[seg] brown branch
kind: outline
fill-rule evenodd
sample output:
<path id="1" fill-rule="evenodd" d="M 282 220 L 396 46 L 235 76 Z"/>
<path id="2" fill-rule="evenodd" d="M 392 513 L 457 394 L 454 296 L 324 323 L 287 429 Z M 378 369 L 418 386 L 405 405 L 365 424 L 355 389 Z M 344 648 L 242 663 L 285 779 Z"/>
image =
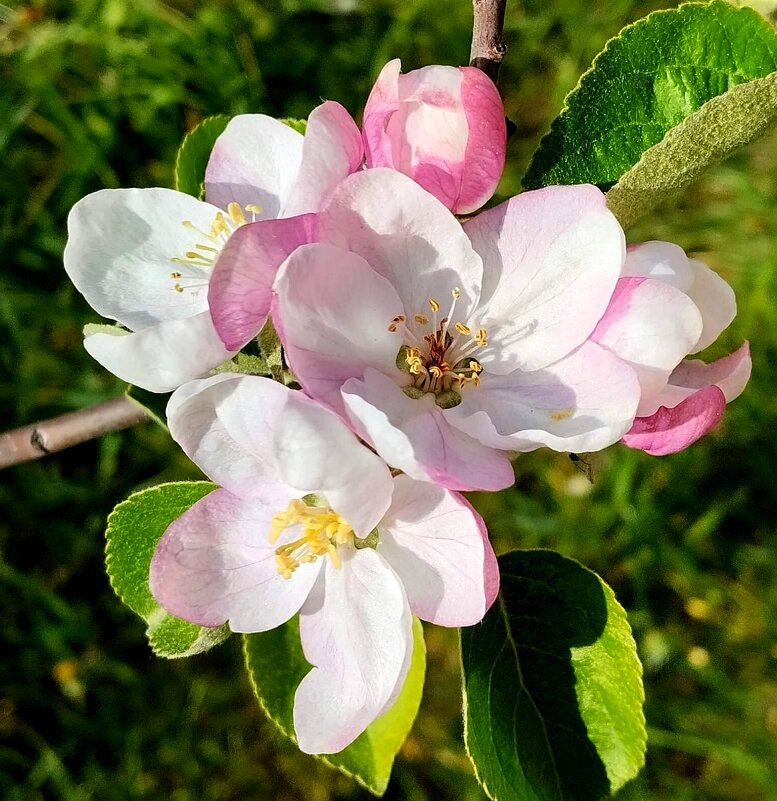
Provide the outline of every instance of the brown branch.
<path id="1" fill-rule="evenodd" d="M 500 65 L 507 50 L 503 37 L 504 20 L 507 0 L 473 0 L 473 31 L 470 58 L 470 66 L 479 68 L 496 83 Z"/>
<path id="2" fill-rule="evenodd" d="M 0 435 L 0 469 L 40 458 L 103 435 L 109 432 L 121 430 L 150 419 L 148 414 L 139 406 L 126 397 L 122 396 L 99 404 L 22 427 Z"/>

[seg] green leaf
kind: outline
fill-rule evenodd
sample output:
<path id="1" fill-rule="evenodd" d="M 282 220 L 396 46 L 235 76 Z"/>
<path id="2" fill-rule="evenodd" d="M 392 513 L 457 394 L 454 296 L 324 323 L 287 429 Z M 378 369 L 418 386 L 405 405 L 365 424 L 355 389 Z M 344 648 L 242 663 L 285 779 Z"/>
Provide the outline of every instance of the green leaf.
<path id="1" fill-rule="evenodd" d="M 565 106 L 537 150 L 523 182 L 528 189 L 554 184 L 594 183 L 605 189 L 611 187 L 639 162 L 643 154 L 712 99 L 725 94 L 734 87 L 767 76 L 777 69 L 777 31 L 751 8 L 737 8 L 719 0 L 707 4 L 693 3 L 654 13 L 628 27 L 608 43 L 566 99 Z M 724 134 L 717 124 L 714 131 Z"/>
<path id="2" fill-rule="evenodd" d="M 178 482 L 164 484 L 134 493 L 130 498 L 115 507 L 108 519 L 106 534 L 106 567 L 113 589 L 122 601 L 148 623 L 147 635 L 152 648 L 157 655 L 172 658 L 188 656 L 203 652 L 224 641 L 229 635 L 229 627 L 204 628 L 172 616 L 159 606 L 150 591 L 148 581 L 151 560 L 157 543 L 168 526 L 195 503 L 214 489 L 215 485 L 209 482 Z"/>
<path id="3" fill-rule="evenodd" d="M 147 412 L 156 423 L 167 431 L 166 416 L 166 409 L 171 393 L 154 393 L 133 385 L 129 385 L 124 393 L 128 398 Z"/>
<path id="4" fill-rule="evenodd" d="M 479 779 L 491 798 L 500 801 L 595 801 L 615 791 L 636 775 L 644 762 L 646 739 L 643 703 L 642 670 L 625 613 L 610 589 L 598 576 L 576 562 L 549 551 L 515 551 L 500 557 L 501 588 L 498 600 L 480 625 L 461 630 L 464 679 L 466 744 Z"/>
<path id="5" fill-rule="evenodd" d="M 754 140 L 766 132 L 777 120 L 777 71 L 766 77 L 735 86 L 724 94 L 708 102 L 668 133 L 663 140 L 646 151 L 639 160 L 607 194 L 607 203 L 625 229 L 662 201 L 673 196 L 699 177 L 707 167 L 724 158 L 736 148 Z"/>
<path id="6" fill-rule="evenodd" d="M 228 115 L 215 115 L 205 119 L 185 135 L 178 151 L 174 171 L 175 188 L 179 191 L 187 193 L 199 199 L 204 199 L 204 179 L 206 166 L 216 139 L 225 129 L 230 119 Z"/>
<path id="7" fill-rule="evenodd" d="M 419 708 L 425 676 L 426 656 L 422 627 L 418 619 L 413 620 L 414 650 L 407 678 L 397 701 L 385 714 L 376 720 L 349 746 L 339 753 L 316 757 L 351 777 L 372 793 L 379 796 L 385 792 L 395 756 L 409 733 Z M 252 686 L 262 709 L 286 736 L 296 743 L 293 728 L 293 709 L 294 695 L 299 684 L 312 667 L 304 658 L 300 642 L 298 616 L 287 623 L 271 631 L 258 634 L 244 635 L 244 655 Z"/>
<path id="8" fill-rule="evenodd" d="M 279 120 L 299 133 L 305 136 L 307 124 L 307 120 L 298 119 L 292 118 L 282 118 Z"/>

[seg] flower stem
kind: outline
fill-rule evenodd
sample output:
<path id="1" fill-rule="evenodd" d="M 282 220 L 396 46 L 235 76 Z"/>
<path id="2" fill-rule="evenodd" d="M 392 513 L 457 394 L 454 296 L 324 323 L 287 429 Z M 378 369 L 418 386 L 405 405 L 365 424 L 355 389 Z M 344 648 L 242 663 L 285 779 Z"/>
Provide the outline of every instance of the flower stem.
<path id="1" fill-rule="evenodd" d="M 479 68 L 496 83 L 500 65 L 507 50 L 503 37 L 504 19 L 507 0 L 473 0 L 473 31 L 470 58 L 470 66 Z"/>

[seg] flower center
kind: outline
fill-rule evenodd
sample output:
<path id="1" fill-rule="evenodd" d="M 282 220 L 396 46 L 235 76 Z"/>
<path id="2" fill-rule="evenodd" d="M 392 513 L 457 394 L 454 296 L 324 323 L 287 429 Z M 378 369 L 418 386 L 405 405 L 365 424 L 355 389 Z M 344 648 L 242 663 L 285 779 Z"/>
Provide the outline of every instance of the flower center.
<path id="1" fill-rule="evenodd" d="M 432 314 L 415 314 L 412 319 L 412 329 L 404 313 L 392 319 L 388 328 L 391 333 L 402 333 L 405 341 L 397 354 L 397 368 L 411 375 L 412 383 L 402 389 L 410 398 L 419 398 L 428 393 L 434 394 L 436 403 L 445 409 L 458 405 L 461 401 L 460 393 L 465 385 L 479 386 L 482 367 L 474 353 L 488 345 L 487 330 L 482 327 L 475 332 L 462 321 L 453 322 L 456 304 L 461 295 L 461 290 L 455 287 L 452 291 L 452 303 L 448 314 L 438 321 L 440 303 L 432 297 L 427 300 Z"/>
<path id="2" fill-rule="evenodd" d="M 329 507 L 307 505 L 301 498 L 290 501 L 286 511 L 273 515 L 269 540 L 273 545 L 285 529 L 293 525 L 302 525 L 302 535 L 297 539 L 276 549 L 276 563 L 278 571 L 285 579 L 289 579 L 300 564 L 314 562 L 320 556 L 329 556 L 335 568 L 340 568 L 342 563 L 338 551 L 338 546 L 354 544 L 354 532 L 350 525 Z"/>
<path id="3" fill-rule="evenodd" d="M 232 201 L 227 207 L 227 214 L 221 211 L 216 214 L 209 231 L 202 230 L 188 220 L 182 222 L 183 226 L 197 235 L 198 240 L 192 250 L 186 252 L 184 257 L 173 257 L 170 261 L 185 268 L 198 268 L 195 275 L 186 275 L 179 269 L 171 272 L 170 277 L 175 281 L 174 288 L 176 292 L 182 293 L 187 289 L 203 286 L 201 268 L 211 268 L 224 245 L 235 230 L 250 221 L 246 218 L 245 211 L 251 215 L 250 223 L 256 221 L 256 217 L 262 213 L 262 207 L 251 203 L 243 207 Z"/>

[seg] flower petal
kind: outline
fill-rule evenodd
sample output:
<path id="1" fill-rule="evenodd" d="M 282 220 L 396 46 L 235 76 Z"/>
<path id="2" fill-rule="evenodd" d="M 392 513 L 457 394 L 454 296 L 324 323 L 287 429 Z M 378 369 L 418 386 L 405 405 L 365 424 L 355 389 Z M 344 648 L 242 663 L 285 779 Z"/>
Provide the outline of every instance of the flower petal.
<path id="1" fill-rule="evenodd" d="M 492 372 L 506 374 L 518 369 L 529 371 L 543 368 L 567 355 L 586 339 L 604 313 L 619 276 L 625 256 L 624 235 L 616 219 L 606 207 L 604 196 L 595 186 L 553 186 L 524 193 L 469 220 L 464 227 L 476 251 L 484 260 L 484 277 L 481 304 L 472 322 L 473 326 L 487 328 L 491 346 L 477 358 Z"/>
<path id="2" fill-rule="evenodd" d="M 68 240 L 64 255 L 65 269 L 76 287 L 95 310 L 104 316 L 118 321 L 132 330 L 140 330 L 160 322 L 191 317 L 207 309 L 208 268 L 174 264 L 172 258 L 182 258 L 198 244 L 197 233 L 182 224 L 185 220 L 205 231 L 209 230 L 219 209 L 183 193 L 161 188 L 145 189 L 107 189 L 90 194 L 75 204 L 68 217 Z M 184 292 L 175 291 L 177 282 L 186 287 Z M 172 272 L 182 273 L 180 277 L 172 278 Z"/>
<path id="3" fill-rule="evenodd" d="M 87 352 L 105 368 L 123 380 L 152 392 L 170 392 L 186 382 L 204 375 L 233 356 L 234 352 L 227 351 L 215 331 L 209 312 L 205 311 L 191 317 L 158 323 L 135 333 L 129 333 L 117 328 L 115 333 L 100 332 L 88 335 L 83 342 Z"/>
<path id="4" fill-rule="evenodd" d="M 454 627 L 472 625 L 480 621 L 496 596 L 499 581 L 493 582 L 493 566 L 495 559 L 482 519 L 461 496 L 423 482 L 418 482 L 405 475 L 394 477 L 394 493 L 391 506 L 378 527 L 379 535 L 378 553 L 386 559 L 399 576 L 407 594 L 411 610 L 421 619 L 440 625 Z"/>
<path id="5" fill-rule="evenodd" d="M 284 210 L 285 217 L 319 211 L 337 185 L 346 177 L 361 168 L 364 155 L 360 131 L 346 109 L 339 102 L 327 101 L 314 109 L 309 116 L 304 141 L 302 160 L 296 180 Z"/>
<path id="6" fill-rule="evenodd" d="M 694 280 L 694 274 L 688 258 L 683 249 L 677 245 L 669 242 L 654 240 L 628 246 L 622 277 L 652 278 L 660 280 L 685 292 L 690 288 Z"/>
<path id="7" fill-rule="evenodd" d="M 261 330 L 269 313 L 272 296 L 272 285 L 279 266 L 299 245 L 316 240 L 317 234 L 316 215 L 307 214 L 286 219 L 260 221 L 243 225 L 231 236 L 215 263 L 208 291 L 208 298 L 215 327 L 226 346 L 234 350 L 240 349 Z"/>
<path id="8" fill-rule="evenodd" d="M 464 168 L 458 197 L 453 209 L 457 214 L 468 214 L 480 208 L 493 194 L 504 170 L 506 147 L 506 123 L 504 109 L 500 95 L 492 80 L 480 68 L 462 67 L 461 97 L 469 129 L 467 145 L 464 157 Z"/>
<path id="9" fill-rule="evenodd" d="M 694 259 L 688 259 L 693 272 L 694 282 L 686 292 L 699 309 L 703 322 L 703 330 L 698 340 L 688 352 L 696 353 L 711 345 L 730 324 L 736 315 L 736 300 L 734 291 L 725 280 L 703 263 Z"/>
<path id="10" fill-rule="evenodd" d="M 388 118 L 399 108 L 399 94 L 398 81 L 401 69 L 401 59 L 393 59 L 383 67 L 372 89 L 365 106 L 362 126 L 367 167 L 393 167 L 392 141 L 387 131 Z"/>
<path id="11" fill-rule="evenodd" d="M 526 373 L 519 371 L 503 376 L 483 372 L 481 386 L 463 393 L 463 403 L 447 412 L 450 423 L 490 447 L 518 451 L 530 451 L 542 446 L 564 452 L 593 452 L 616 442 L 631 426 L 640 396 L 640 388 L 635 373 L 625 362 L 595 343 L 586 342 L 569 356 L 545 369 Z"/>
<path id="12" fill-rule="evenodd" d="M 261 114 L 245 114 L 233 117 L 215 143 L 205 172 L 205 193 L 208 201 L 225 209 L 230 202 L 236 202 L 243 207 L 251 204 L 261 206 L 265 220 L 281 216 L 298 174 L 303 156 L 303 136 L 289 126 L 271 117 Z"/>
<path id="13" fill-rule="evenodd" d="M 210 478 L 241 497 L 265 499 L 266 493 L 276 494 L 280 485 L 290 498 L 312 493 L 322 493 L 331 507 L 348 521 L 359 536 L 366 536 L 382 517 L 390 503 L 392 484 L 389 471 L 377 456 L 363 446 L 336 416 L 298 391 L 290 390 L 278 383 L 261 377 L 223 374 L 184 386 L 173 395 L 168 406 L 168 421 L 171 434 L 189 456 Z"/>
<path id="14" fill-rule="evenodd" d="M 610 350 L 629 364 L 635 371 L 642 387 L 642 401 L 647 404 L 664 388 L 672 371 L 688 353 L 698 340 L 702 330 L 701 314 L 692 300 L 684 293 L 670 284 L 655 279 L 635 278 L 624 278 L 619 280 L 606 312 L 589 338 Z"/>
<path id="15" fill-rule="evenodd" d="M 439 300 L 446 312 L 454 288 L 460 288 L 462 295 L 457 304 L 456 318 L 464 320 L 478 298 L 482 271 L 481 259 L 474 252 L 458 221 L 443 205 L 406 176 L 392 170 L 377 168 L 352 175 L 341 183 L 321 216 L 322 239 L 363 257 L 372 268 L 393 285 L 408 315 L 428 311 L 428 298 Z"/>
<path id="16" fill-rule="evenodd" d="M 300 634 L 305 657 L 314 666 L 298 686 L 294 702 L 294 727 L 300 749 L 307 753 L 335 753 L 346 747 L 380 715 L 405 678 L 413 646 L 412 619 L 404 591 L 396 574 L 375 550 L 369 549 L 347 551 L 342 549 L 343 563 L 339 570 L 328 562 L 317 586 L 300 613 Z"/>
<path id="17" fill-rule="evenodd" d="M 676 453 L 691 445 L 710 430 L 721 418 L 725 409 L 726 401 L 723 393 L 717 386 L 711 385 L 697 391 L 672 408 L 661 407 L 651 416 L 637 418 L 629 432 L 623 436 L 623 443 L 631 448 L 642 450 L 652 455 L 658 456 Z"/>
<path id="18" fill-rule="evenodd" d="M 342 390 L 346 410 L 357 432 L 370 443 L 388 464 L 402 470 L 419 481 L 430 481 L 452 490 L 498 490 L 512 485 L 514 481 L 513 470 L 505 454 L 481 444 L 450 425 L 443 410 L 436 406 L 432 394 L 416 400 L 407 397 L 393 380 L 368 367 L 363 380 L 351 379 L 344 384 Z"/>
<path id="19" fill-rule="evenodd" d="M 314 244 L 301 247 L 292 254 L 279 271 L 275 285 L 276 297 L 273 308 L 273 318 L 293 373 L 307 393 L 344 415 L 340 388 L 347 379 L 361 376 L 369 365 L 385 372 L 397 372 L 396 358 L 403 341 L 401 334 L 387 331 L 392 318 L 403 311 L 401 302 L 391 284 L 373 270 L 360 256 L 327 244 Z"/>
<path id="20" fill-rule="evenodd" d="M 237 632 L 261 632 L 274 628 L 291 618 L 301 607 L 308 596 L 321 568 L 321 562 L 302 564 L 288 581 L 278 574 L 274 550 L 298 534 L 292 530 L 284 531 L 277 543 L 270 545 L 269 538 L 273 513 L 285 508 L 291 498 L 281 493 L 267 504 L 252 500 L 242 500 L 221 488 L 204 497 L 170 525 L 158 544 L 152 560 L 149 581 L 152 594 L 170 614 L 203 626 L 216 626 L 228 622 L 231 630 Z"/>

